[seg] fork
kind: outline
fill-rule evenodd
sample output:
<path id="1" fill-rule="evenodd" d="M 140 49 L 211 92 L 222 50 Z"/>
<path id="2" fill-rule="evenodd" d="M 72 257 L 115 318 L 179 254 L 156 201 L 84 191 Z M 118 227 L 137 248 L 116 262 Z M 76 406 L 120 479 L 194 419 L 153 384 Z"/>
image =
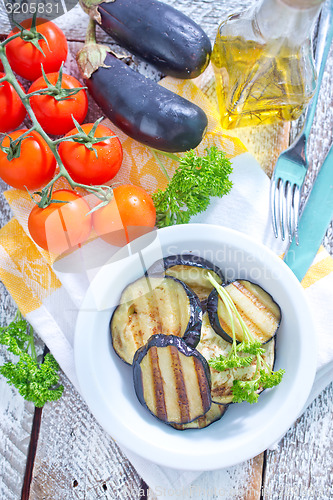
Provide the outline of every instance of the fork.
<path id="1" fill-rule="evenodd" d="M 307 141 L 310 133 L 316 109 L 320 87 L 325 67 L 326 60 L 329 52 L 333 34 L 333 26 L 332 22 L 333 14 L 333 0 L 330 0 L 322 9 L 319 22 L 315 64 L 318 74 L 316 90 L 314 95 L 307 109 L 303 127 L 300 133 L 294 142 L 283 152 L 279 156 L 274 169 L 271 182 L 271 190 L 270 194 L 272 221 L 274 233 L 276 238 L 278 237 L 280 228 L 281 238 L 284 242 L 286 230 L 287 230 L 290 243 L 295 235 L 296 244 L 298 244 L 298 228 L 301 190 L 309 164 L 307 159 L 306 150 Z"/>

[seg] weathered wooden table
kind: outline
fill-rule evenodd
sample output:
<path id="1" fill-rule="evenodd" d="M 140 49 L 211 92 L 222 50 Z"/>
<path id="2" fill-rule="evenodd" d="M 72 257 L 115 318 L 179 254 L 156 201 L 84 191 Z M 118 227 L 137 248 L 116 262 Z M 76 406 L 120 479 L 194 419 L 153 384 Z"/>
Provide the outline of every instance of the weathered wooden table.
<path id="1" fill-rule="evenodd" d="M 14 389 L 0 379 L 0 500 L 15 500 L 20 498 L 33 500 L 106 499 L 123 499 L 156 498 L 121 452 L 111 438 L 98 425 L 87 407 L 63 373 L 62 382 L 65 387 L 64 396 L 57 402 L 48 404 L 41 410 L 35 410 L 32 404 L 24 402 Z M 247 462 L 213 475 L 207 474 L 195 482 L 192 488 L 182 492 L 170 491 L 170 498 L 207 499 L 218 498 L 227 500 L 238 499 L 333 499 L 332 481 L 333 413 L 333 385 L 331 384 L 310 406 L 274 450 L 267 451 Z M 308 154 L 311 166 L 305 189 L 305 197 L 332 141 L 333 117 L 333 53 L 331 52 L 327 65 L 316 118 L 309 145 Z M 252 130 L 243 130 L 239 136 L 269 174 L 279 152 L 285 148 L 290 137 L 295 135 L 298 124 L 293 124 L 289 132 L 289 125 Z M 168 0 L 169 3 L 188 14 L 204 28 L 213 42 L 220 19 L 251 4 L 252 0 Z M 74 55 L 82 45 L 88 17 L 77 7 L 56 21 L 64 31 L 69 41 L 70 51 L 67 66 L 75 76 L 77 70 Z M 1 282 L 0 287 L 0 314 L 1 324 L 7 324 L 14 315 L 16 306 Z M 11 216 L 10 210 L 2 195 L 0 201 L 0 225 L 4 225 Z M 0 36 L 9 33 L 9 25 L 5 15 L 0 10 Z M 326 247 L 333 255 L 333 234 L 330 226 L 324 241 Z M 101 113 L 91 101 L 88 119 L 94 120 Z M 5 350 L 0 348 L 0 365 L 8 358 Z M 99 31 L 99 40 L 107 40 L 106 35 Z M 1 192 L 7 187 L 1 182 Z"/>

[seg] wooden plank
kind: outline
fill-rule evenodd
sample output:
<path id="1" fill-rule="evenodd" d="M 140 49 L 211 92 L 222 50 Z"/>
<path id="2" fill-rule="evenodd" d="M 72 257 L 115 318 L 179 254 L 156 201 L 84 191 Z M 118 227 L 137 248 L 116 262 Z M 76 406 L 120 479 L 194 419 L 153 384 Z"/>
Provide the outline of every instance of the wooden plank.
<path id="1" fill-rule="evenodd" d="M 57 402 L 47 404 L 44 408 L 30 492 L 30 500 L 81 499 L 90 500 L 119 498 L 123 500 L 131 500 L 139 497 L 141 486 L 141 479 L 110 436 L 108 436 L 98 424 L 86 405 L 66 377 L 62 374 L 62 382 L 65 388 L 62 398 Z"/>
<path id="2" fill-rule="evenodd" d="M 333 498 L 333 486 L 332 481 L 333 459 L 332 451 L 333 447 L 333 429 L 332 425 L 333 403 L 333 384 L 331 384 L 313 403 L 277 446 L 275 450 L 269 451 L 266 458 L 266 467 L 263 485 L 263 500 L 270 500 L 309 499 L 326 500 Z"/>

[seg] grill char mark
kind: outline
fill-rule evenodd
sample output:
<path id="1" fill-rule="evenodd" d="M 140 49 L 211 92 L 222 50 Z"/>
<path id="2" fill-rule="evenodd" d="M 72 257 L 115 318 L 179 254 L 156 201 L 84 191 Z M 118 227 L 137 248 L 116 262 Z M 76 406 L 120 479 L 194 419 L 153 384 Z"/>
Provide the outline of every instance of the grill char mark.
<path id="1" fill-rule="evenodd" d="M 202 365 L 198 359 L 194 357 L 194 359 L 193 357 L 195 369 L 195 373 L 197 377 L 198 383 L 200 389 L 200 393 L 202 402 L 202 407 L 205 413 L 209 409 L 211 405 L 210 392 L 210 387 L 205 373 Z"/>
<path id="2" fill-rule="evenodd" d="M 172 369 L 175 377 L 176 387 L 178 402 L 180 410 L 180 416 L 182 422 L 190 420 L 189 405 L 188 397 L 185 384 L 183 371 L 182 370 L 179 354 L 177 348 L 174 346 L 170 346 L 171 355 L 172 363 Z"/>
<path id="3" fill-rule="evenodd" d="M 149 353 L 151 364 L 153 376 L 154 384 L 155 406 L 156 410 L 156 416 L 162 420 L 167 421 L 168 417 L 165 402 L 165 398 L 163 385 L 163 381 L 158 361 L 157 346 L 150 347 Z"/>

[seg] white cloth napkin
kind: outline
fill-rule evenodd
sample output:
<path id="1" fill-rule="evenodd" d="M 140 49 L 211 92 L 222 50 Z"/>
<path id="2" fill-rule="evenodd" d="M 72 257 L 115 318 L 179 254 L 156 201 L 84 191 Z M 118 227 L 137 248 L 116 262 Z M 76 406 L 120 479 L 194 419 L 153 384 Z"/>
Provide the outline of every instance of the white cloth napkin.
<path id="1" fill-rule="evenodd" d="M 191 222 L 202 222 L 223 225 L 240 231 L 263 243 L 279 254 L 283 254 L 284 246 L 280 240 L 276 240 L 272 232 L 269 209 L 269 179 L 249 153 L 244 153 L 233 159 L 233 169 L 232 178 L 234 186 L 230 193 L 222 199 L 213 199 L 207 211 L 193 218 Z M 94 269 L 84 275 L 70 272 L 62 266 L 56 264 L 53 269 L 63 286 L 57 289 L 42 302 L 42 306 L 26 315 L 28 320 L 51 351 L 68 377 L 80 392 L 80 389 L 75 371 L 73 348 L 73 335 L 77 314 L 83 299 L 96 270 Z M 311 299 L 312 311 L 317 328 L 318 346 L 317 375 L 307 405 L 333 380 L 333 338 L 326 326 L 333 324 L 333 313 L 331 293 L 333 286 L 333 272 L 330 272 L 305 290 Z M 123 450 L 140 475 L 160 499 L 171 498 L 170 491 L 175 495 L 186 488 L 195 480 L 198 485 L 199 475 L 219 474 L 219 481 L 229 481 L 226 471 L 201 472 L 181 471 L 159 466 L 141 458 L 128 450 Z M 10 270 L 11 258 L 0 244 L 0 258 Z M 328 256 L 325 251 L 317 255 L 318 262 Z M 96 241 L 89 244 L 96 256 L 96 245 L 101 244 Z M 59 311 L 66 311 L 66 314 L 59 314 Z"/>

